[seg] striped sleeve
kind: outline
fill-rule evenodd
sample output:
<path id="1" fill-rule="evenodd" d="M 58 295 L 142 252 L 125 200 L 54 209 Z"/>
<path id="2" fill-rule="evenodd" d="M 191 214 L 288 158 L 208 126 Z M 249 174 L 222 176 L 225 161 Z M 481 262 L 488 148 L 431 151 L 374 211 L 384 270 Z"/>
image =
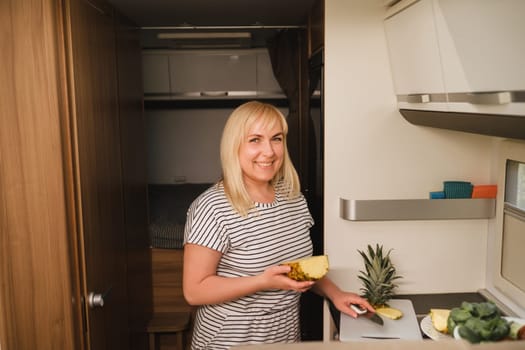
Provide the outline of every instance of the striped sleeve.
<path id="1" fill-rule="evenodd" d="M 222 212 L 221 207 L 229 206 L 229 202 L 221 200 L 220 193 L 208 190 L 196 199 L 189 208 L 185 228 L 185 242 L 202 246 L 224 253 L 228 250 L 229 242 L 226 232 L 225 225 L 221 223 L 219 212 Z"/>

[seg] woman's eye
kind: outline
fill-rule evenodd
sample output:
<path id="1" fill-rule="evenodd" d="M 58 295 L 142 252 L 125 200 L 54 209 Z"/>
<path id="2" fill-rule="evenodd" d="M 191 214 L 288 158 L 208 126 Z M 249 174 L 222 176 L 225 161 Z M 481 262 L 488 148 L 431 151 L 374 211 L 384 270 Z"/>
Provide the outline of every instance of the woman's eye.
<path id="1" fill-rule="evenodd" d="M 249 142 L 252 143 L 256 143 L 260 141 L 260 139 L 258 138 L 253 138 L 249 139 Z"/>
<path id="2" fill-rule="evenodd" d="M 275 138 L 274 136 L 273 141 L 278 142 L 282 142 L 283 140 L 284 139 L 280 136 L 276 137 Z"/>

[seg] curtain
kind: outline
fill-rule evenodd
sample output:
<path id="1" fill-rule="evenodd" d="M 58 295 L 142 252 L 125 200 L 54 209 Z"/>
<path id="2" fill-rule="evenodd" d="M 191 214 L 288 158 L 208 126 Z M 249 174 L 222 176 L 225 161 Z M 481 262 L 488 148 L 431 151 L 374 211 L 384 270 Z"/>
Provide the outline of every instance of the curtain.
<path id="1" fill-rule="evenodd" d="M 305 157 L 307 152 L 302 148 L 306 146 L 305 139 L 308 127 L 304 124 L 308 122 L 308 65 L 306 31 L 299 29 L 287 29 L 279 31 L 268 43 L 268 49 L 274 75 L 284 93 L 288 99 L 289 113 L 287 117 L 287 121 L 289 126 L 288 141 L 288 147 L 291 158 L 298 171 L 300 178 L 305 172 Z"/>

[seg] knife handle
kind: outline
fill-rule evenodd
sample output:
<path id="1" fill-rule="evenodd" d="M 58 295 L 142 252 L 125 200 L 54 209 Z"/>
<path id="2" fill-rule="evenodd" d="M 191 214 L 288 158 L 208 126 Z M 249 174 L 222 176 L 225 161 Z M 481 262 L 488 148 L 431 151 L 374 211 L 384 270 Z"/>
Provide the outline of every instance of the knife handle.
<path id="1" fill-rule="evenodd" d="M 350 304 L 351 309 L 355 311 L 358 315 L 362 315 L 367 313 L 369 311 L 366 309 L 361 307 L 361 306 L 354 304 Z"/>

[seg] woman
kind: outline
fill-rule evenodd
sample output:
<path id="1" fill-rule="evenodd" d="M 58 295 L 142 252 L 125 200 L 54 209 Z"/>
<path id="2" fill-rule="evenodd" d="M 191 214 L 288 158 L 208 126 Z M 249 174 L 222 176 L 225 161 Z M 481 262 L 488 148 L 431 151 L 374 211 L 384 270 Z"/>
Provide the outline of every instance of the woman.
<path id="1" fill-rule="evenodd" d="M 199 305 L 194 326 L 192 349 L 226 349 L 234 345 L 260 343 L 295 342 L 300 340 L 299 319 L 299 295 L 309 289 L 330 299 L 340 311 L 356 317 L 356 313 L 348 307 L 352 302 L 374 311 L 366 300 L 353 293 L 342 292 L 328 277 L 316 282 L 299 282 L 286 277 L 290 267 L 279 265 L 285 261 L 294 260 L 312 255 L 312 244 L 308 233 L 313 221 L 304 198 L 300 192 L 299 179 L 289 157 L 286 145 L 287 123 L 280 111 L 271 105 L 253 101 L 240 106 L 230 115 L 223 132 L 220 149 L 223 179 L 199 196 L 189 208 L 185 232 L 183 283 L 184 296 L 190 305 Z"/>

